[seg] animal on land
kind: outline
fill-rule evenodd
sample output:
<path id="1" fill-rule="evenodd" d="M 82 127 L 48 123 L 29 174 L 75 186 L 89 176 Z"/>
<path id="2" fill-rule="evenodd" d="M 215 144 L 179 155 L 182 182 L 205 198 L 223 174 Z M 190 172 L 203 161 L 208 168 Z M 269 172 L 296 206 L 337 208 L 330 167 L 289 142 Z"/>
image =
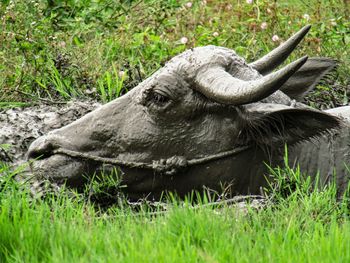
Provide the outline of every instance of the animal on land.
<path id="1" fill-rule="evenodd" d="M 350 132 L 348 119 L 350 110 L 347 106 L 324 111 L 313 109 L 300 102 L 304 97 L 336 64 L 333 59 L 303 57 L 277 70 L 307 33 L 311 26 L 306 26 L 273 51 L 254 62 L 248 63 L 231 49 L 215 46 L 196 47 L 173 57 L 167 64 L 126 94 L 100 107 L 68 125 L 40 137 L 31 144 L 27 156 L 31 163 L 32 173 L 38 178 L 46 178 L 72 186 L 82 186 L 87 178 L 103 168 L 120 166 L 125 191 L 131 199 L 146 196 L 157 198 L 165 191 L 173 191 L 181 196 L 193 190 L 200 190 L 205 186 L 219 191 L 223 185 L 229 185 L 232 192 L 237 194 L 258 193 L 266 184 L 267 164 L 274 166 L 283 164 L 285 143 L 288 147 L 290 165 L 299 165 L 302 172 L 315 176 L 318 172 L 322 183 L 326 183 L 334 177 L 339 188 L 344 190 L 348 180 L 346 164 L 349 160 L 349 145 Z"/>

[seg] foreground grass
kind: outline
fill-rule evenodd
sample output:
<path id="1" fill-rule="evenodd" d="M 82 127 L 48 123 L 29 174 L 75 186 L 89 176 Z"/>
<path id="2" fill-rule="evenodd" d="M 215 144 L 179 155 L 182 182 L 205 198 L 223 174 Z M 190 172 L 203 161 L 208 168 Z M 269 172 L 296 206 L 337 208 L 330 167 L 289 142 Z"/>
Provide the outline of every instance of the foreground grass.
<path id="1" fill-rule="evenodd" d="M 89 202 L 84 202 L 77 198 L 70 198 L 63 194 L 49 196 L 42 200 L 31 200 L 29 193 L 8 177 L 2 177 L 0 195 L 0 262 L 7 262 L 199 262 L 348 262 L 350 258 L 350 222 L 346 202 L 337 202 L 335 187 L 331 185 L 322 191 L 311 189 L 308 180 L 293 185 L 294 190 L 286 196 L 275 195 L 274 203 L 261 210 L 249 209 L 245 212 L 235 207 L 225 207 L 217 208 L 205 206 L 194 209 L 186 202 L 169 201 L 173 206 L 168 212 L 156 214 L 148 212 L 147 208 L 138 213 L 126 206 L 115 206 L 102 211 Z M 288 172 L 287 177 L 295 181 L 299 175 L 288 170 L 276 170 L 279 175 Z"/>

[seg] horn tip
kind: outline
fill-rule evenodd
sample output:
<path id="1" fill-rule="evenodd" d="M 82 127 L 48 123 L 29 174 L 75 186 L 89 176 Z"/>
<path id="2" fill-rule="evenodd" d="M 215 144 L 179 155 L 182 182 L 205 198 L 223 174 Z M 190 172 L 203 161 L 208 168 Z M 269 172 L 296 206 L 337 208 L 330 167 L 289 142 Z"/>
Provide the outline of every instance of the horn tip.
<path id="1" fill-rule="evenodd" d="M 306 25 L 301 29 L 309 31 L 311 28 L 311 24 L 308 24 Z"/>
<path id="2" fill-rule="evenodd" d="M 311 28 L 311 24 L 308 24 L 306 25 L 299 31 L 302 36 L 304 36 L 309 32 Z"/>
<path id="3" fill-rule="evenodd" d="M 311 28 L 311 24 L 309 24 L 305 26 L 298 31 L 295 35 L 297 37 L 301 39 L 299 41 L 309 32 Z"/>
<path id="4" fill-rule="evenodd" d="M 293 71 L 295 72 L 305 64 L 308 59 L 308 56 L 304 56 L 296 60 L 290 64 L 289 65 L 292 70 Z"/>
<path id="5" fill-rule="evenodd" d="M 308 24 L 302 28 L 285 42 L 262 58 L 256 61 L 249 64 L 251 66 L 255 69 L 260 73 L 264 75 L 268 74 L 270 72 L 284 61 L 290 54 L 309 31 L 312 25 Z"/>
<path id="6" fill-rule="evenodd" d="M 308 56 L 306 55 L 304 56 L 299 59 L 299 60 L 304 63 L 308 60 Z"/>

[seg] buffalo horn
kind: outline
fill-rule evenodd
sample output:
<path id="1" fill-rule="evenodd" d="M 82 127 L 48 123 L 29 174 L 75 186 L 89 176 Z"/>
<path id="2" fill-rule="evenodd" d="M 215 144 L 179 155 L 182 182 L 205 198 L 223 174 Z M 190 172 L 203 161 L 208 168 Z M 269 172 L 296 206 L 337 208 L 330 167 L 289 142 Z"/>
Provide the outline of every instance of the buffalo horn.
<path id="1" fill-rule="evenodd" d="M 220 103 L 231 105 L 241 105 L 256 102 L 270 95 L 280 88 L 307 60 L 307 55 L 291 63 L 279 70 L 255 80 L 249 81 L 244 81 L 234 77 L 223 68 L 218 66 L 214 67 L 203 68 L 197 75 L 195 88 L 208 98 Z"/>
<path id="2" fill-rule="evenodd" d="M 282 44 L 263 57 L 256 61 L 251 63 L 250 66 L 257 70 L 260 74 L 265 75 L 272 71 L 281 64 L 283 63 L 308 32 L 310 30 L 311 26 L 308 24 Z"/>

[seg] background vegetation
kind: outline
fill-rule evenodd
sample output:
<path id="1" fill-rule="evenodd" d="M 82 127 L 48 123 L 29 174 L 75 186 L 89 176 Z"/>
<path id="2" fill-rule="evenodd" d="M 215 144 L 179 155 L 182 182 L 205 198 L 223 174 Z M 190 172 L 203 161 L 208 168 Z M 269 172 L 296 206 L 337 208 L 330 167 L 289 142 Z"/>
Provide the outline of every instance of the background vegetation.
<path id="1" fill-rule="evenodd" d="M 141 1 L 125 0 L 56 0 L 14 1 L 2 0 L 0 6 L 0 107 L 22 103 L 66 101 L 72 98 L 91 98 L 106 102 L 128 91 L 160 67 L 173 56 L 190 47 L 210 44 L 226 46 L 235 50 L 249 61 L 259 58 L 306 24 L 312 24 L 311 32 L 289 60 L 305 55 L 333 57 L 340 62 L 332 78 L 323 82 L 308 98 L 309 103 L 318 107 L 340 106 L 348 103 L 350 63 L 349 52 L 350 38 L 349 1 L 303 0 L 278 1 L 256 0 L 220 0 L 194 1 L 156 0 Z M 114 195 L 115 205 L 102 208 L 96 202 L 111 194 L 102 192 L 110 185 L 115 186 L 113 180 L 89 185 L 85 193 L 79 194 L 65 191 L 47 194 L 34 199 L 28 184 L 15 182 L 13 178 L 18 171 L 11 171 L 5 163 L 0 163 L 0 258 L 0 262 L 261 262 L 348 262 L 350 258 L 350 240 L 349 200 L 346 195 L 339 202 L 335 187 L 331 185 L 324 189 L 316 189 L 297 171 L 276 169 L 271 171 L 276 180 L 269 190 L 271 203 L 263 209 L 240 209 L 236 207 L 206 205 L 208 200 L 198 201 L 203 205 L 194 209 L 191 200 L 181 202 L 175 198 L 168 200 L 169 209 L 164 213 L 161 207 L 152 208 L 145 203 L 136 210 L 130 207 L 121 196 Z"/>
<path id="2" fill-rule="evenodd" d="M 293 53 L 291 60 L 303 55 L 332 57 L 340 62 L 335 78 L 326 84 L 332 84 L 332 89 L 327 85 L 320 86 L 310 100 L 314 102 L 326 102 L 331 106 L 347 104 L 347 87 L 349 83 L 350 61 L 349 56 L 350 34 L 349 5 L 346 0 L 314 0 L 310 1 L 296 0 L 285 1 L 257 0 L 209 0 L 205 1 L 151 0 L 144 1 L 130 0 L 67 0 L 63 1 L 41 0 L 2 0 L 0 11 L 0 101 L 6 102 L 17 101 L 31 101 L 43 98 L 54 101 L 70 99 L 72 97 L 92 97 L 106 102 L 129 90 L 160 67 L 170 58 L 188 48 L 211 44 L 224 46 L 235 50 L 249 61 L 259 58 L 278 45 L 306 24 L 312 24 L 312 29 L 300 47 Z"/>

